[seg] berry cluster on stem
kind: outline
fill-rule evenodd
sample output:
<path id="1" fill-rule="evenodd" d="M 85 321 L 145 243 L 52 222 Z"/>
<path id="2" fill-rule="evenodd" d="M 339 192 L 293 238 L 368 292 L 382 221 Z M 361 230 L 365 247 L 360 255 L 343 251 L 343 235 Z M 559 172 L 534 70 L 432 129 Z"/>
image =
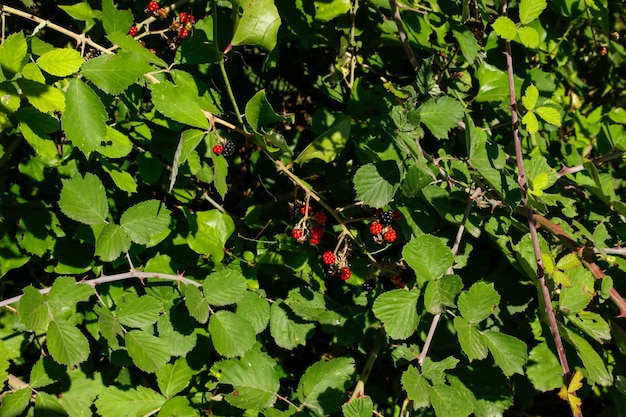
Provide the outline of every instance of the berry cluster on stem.
<path id="1" fill-rule="evenodd" d="M 319 245 L 324 234 L 324 230 L 323 226 L 327 219 L 326 213 L 320 212 L 314 213 L 313 208 L 307 202 L 293 205 L 292 208 L 296 213 L 302 217 L 297 223 L 291 233 L 292 237 L 299 243 L 303 243 L 308 240 L 312 245 Z"/>

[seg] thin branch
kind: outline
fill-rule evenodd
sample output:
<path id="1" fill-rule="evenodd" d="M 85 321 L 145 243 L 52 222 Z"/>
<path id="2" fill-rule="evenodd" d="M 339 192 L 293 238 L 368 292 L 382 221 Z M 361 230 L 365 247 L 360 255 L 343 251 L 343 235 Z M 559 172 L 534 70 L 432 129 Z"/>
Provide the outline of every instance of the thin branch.
<path id="1" fill-rule="evenodd" d="M 373 367 L 375 361 L 379 354 L 381 349 L 384 345 L 385 339 L 382 335 L 377 335 L 377 340 L 374 341 L 374 344 L 368 355 L 366 362 L 360 375 L 357 384 L 349 401 L 359 398 L 365 395 L 365 391 L 364 388 Z"/>
<path id="2" fill-rule="evenodd" d="M 609 161 L 620 158 L 624 156 L 625 152 L 616 150 L 611 152 L 604 155 L 599 156 L 590 160 L 595 166 L 600 166 Z M 586 170 L 586 166 L 583 164 L 571 167 L 563 166 L 559 172 L 557 173 L 557 177 L 560 178 L 566 175 Z"/>
<path id="3" fill-rule="evenodd" d="M 94 279 L 80 281 L 76 284 L 86 284 L 94 287 L 102 284 L 134 278 L 141 279 L 154 278 L 184 283 L 188 285 L 193 285 L 200 288 L 202 284 L 191 279 L 178 275 L 159 273 L 133 271 L 122 273 L 108 276 L 104 275 Z M 23 295 L 19 295 L 5 300 L 0 301 L 0 308 L 10 305 L 19 301 Z M 44 295 L 50 292 L 51 287 L 48 287 L 37 290 L 43 295 Z"/>
<path id="4" fill-rule="evenodd" d="M 393 14 L 394 19 L 398 28 L 399 36 L 406 54 L 409 60 L 414 71 L 417 73 L 420 69 L 420 65 L 410 44 L 406 33 L 398 7 L 396 0 L 390 0 L 391 9 Z"/>

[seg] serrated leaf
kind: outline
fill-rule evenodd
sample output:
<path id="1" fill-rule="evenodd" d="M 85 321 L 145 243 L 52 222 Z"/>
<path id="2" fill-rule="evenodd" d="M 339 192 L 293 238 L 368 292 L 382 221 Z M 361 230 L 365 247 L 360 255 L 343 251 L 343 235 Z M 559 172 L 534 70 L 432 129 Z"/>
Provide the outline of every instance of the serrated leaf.
<path id="1" fill-rule="evenodd" d="M 148 243 L 151 237 L 159 234 L 166 230 L 170 222 L 170 210 L 166 208 L 162 202 L 157 200 L 148 200 L 137 204 L 127 209 L 122 215 L 120 219 L 120 226 L 126 232 L 133 242 L 144 245 Z"/>
<path id="2" fill-rule="evenodd" d="M 555 267 L 563 271 L 574 269 L 580 266 L 581 262 L 576 252 L 572 252 L 567 254 L 560 258 Z"/>
<path id="3" fill-rule="evenodd" d="M 288 297 L 285 300 L 285 304 L 290 307 L 295 314 L 307 321 L 316 321 L 322 324 L 326 324 L 334 326 L 339 326 L 345 323 L 346 318 L 336 311 L 337 305 L 333 305 L 331 300 L 327 299 L 322 293 L 312 290 L 306 287 L 299 287 L 289 291 Z"/>
<path id="4" fill-rule="evenodd" d="M 535 28 L 528 26 L 523 26 L 518 29 L 518 33 L 519 39 L 522 44 L 523 45 L 528 48 L 537 48 L 540 43 L 540 39 L 539 34 Z"/>
<path id="5" fill-rule="evenodd" d="M 478 43 L 476 38 L 468 28 L 459 25 L 455 27 L 452 32 L 454 37 L 457 41 L 461 50 L 462 55 L 468 63 L 473 64 L 478 57 L 481 49 Z"/>
<path id="6" fill-rule="evenodd" d="M 108 94 L 117 95 L 133 84 L 143 75 L 151 71 L 152 69 L 141 56 L 125 52 L 118 52 L 117 54 L 109 55 L 102 55 L 99 57 L 91 59 L 84 63 L 81 72 L 85 77 L 96 85 L 100 89 Z"/>
<path id="7" fill-rule="evenodd" d="M 57 396 L 42 391 L 38 391 L 35 396 L 34 413 L 37 415 L 55 416 L 66 415 L 67 413 L 59 402 Z"/>
<path id="8" fill-rule="evenodd" d="M 291 350 L 300 345 L 305 345 L 307 337 L 311 334 L 315 327 L 314 323 L 298 323 L 291 319 L 283 307 L 283 303 L 273 303 L 270 309 L 270 333 L 277 345 L 285 349 Z"/>
<path id="9" fill-rule="evenodd" d="M 336 0 L 330 1 L 316 0 L 313 2 L 316 10 L 314 15 L 316 20 L 324 22 L 327 22 L 338 17 L 347 13 L 350 9 L 351 4 L 349 0 Z"/>
<path id="10" fill-rule="evenodd" d="M 548 174 L 544 172 L 541 172 L 538 174 L 529 181 L 529 188 L 528 193 L 540 197 L 543 195 L 543 191 L 550 186 L 550 180 Z"/>
<path id="11" fill-rule="evenodd" d="M 163 343 L 161 339 L 155 336 L 150 332 L 142 330 L 131 330 L 125 334 L 124 338 L 127 351 L 134 364 L 140 369 L 148 373 L 153 373 L 164 367 L 170 358 L 170 353 L 168 347 Z"/>
<path id="12" fill-rule="evenodd" d="M 539 91 L 535 85 L 530 84 L 525 91 L 524 95 L 522 98 L 522 102 L 524 106 L 527 110 L 532 111 L 535 107 L 539 97 Z"/>
<path id="13" fill-rule="evenodd" d="M 133 22 L 133 15 L 131 10 L 119 10 L 114 6 L 113 0 L 103 0 L 102 5 L 102 24 L 107 34 L 112 34 L 118 32 L 123 33 L 127 33 Z"/>
<path id="14" fill-rule="evenodd" d="M 110 386 L 103 389 L 99 394 L 95 404 L 98 414 L 103 417 L 130 417 L 143 416 L 151 414 L 165 403 L 166 398 L 151 389 L 141 386 L 134 388 L 129 388 L 122 390 L 114 386 Z"/>
<path id="15" fill-rule="evenodd" d="M 13 79 L 16 74 L 20 72 L 23 67 L 26 63 L 27 53 L 27 43 L 25 39 L 24 34 L 20 31 L 5 38 L 0 46 L 0 67 L 5 78 L 10 80 Z"/>
<path id="16" fill-rule="evenodd" d="M 4 386 L 4 382 L 8 379 L 9 358 L 9 351 L 5 345 L 4 341 L 0 340 L 0 385 Z"/>
<path id="17" fill-rule="evenodd" d="M 594 287 L 595 283 L 595 279 L 587 269 L 581 266 L 581 267 L 573 269 L 568 271 L 567 275 L 571 280 L 571 284 L 569 287 L 563 286 L 559 295 L 559 310 L 569 313 L 575 313 L 581 311 L 589 304 L 595 293 Z"/>
<path id="18" fill-rule="evenodd" d="M 98 323 L 100 332 L 110 346 L 115 348 L 119 346 L 119 343 L 116 336 L 122 336 L 125 330 L 108 308 L 97 304 L 94 308 L 95 313 L 98 315 Z"/>
<path id="19" fill-rule="evenodd" d="M 232 385 L 234 391 L 225 395 L 226 401 L 238 408 L 261 410 L 272 406 L 276 400 L 276 395 L 280 385 L 276 371 L 275 362 L 266 354 L 257 350 L 248 351 L 241 359 L 230 359 L 216 363 L 212 369 L 220 373 L 220 383 Z"/>
<path id="20" fill-rule="evenodd" d="M 519 6 L 519 14 L 520 20 L 522 24 L 527 24 L 533 21 L 538 18 L 543 11 L 547 6 L 546 0 L 521 0 Z"/>
<path id="21" fill-rule="evenodd" d="M 530 351 L 529 358 L 529 362 L 526 368 L 526 372 L 529 379 L 537 390 L 544 392 L 550 391 L 559 387 L 563 382 L 562 369 L 557 356 L 551 350 L 546 342 L 541 342 Z"/>
<path id="22" fill-rule="evenodd" d="M 329 415 L 340 410 L 342 404 L 347 399 L 347 395 L 344 384 L 349 381 L 354 373 L 354 362 L 352 358 L 336 358 L 327 361 L 325 360 L 318 361 L 307 369 L 298 384 L 297 395 L 303 406 L 308 408 L 321 415 Z"/>
<path id="23" fill-rule="evenodd" d="M 354 187 L 356 192 L 356 199 L 361 201 L 366 205 L 376 208 L 381 208 L 391 201 L 400 185 L 400 172 L 399 167 L 396 161 L 381 161 L 360 166 L 353 178 Z"/>
<path id="24" fill-rule="evenodd" d="M 535 134 L 538 132 L 539 128 L 538 120 L 534 112 L 527 112 L 522 118 L 522 122 L 524 125 L 526 129 L 529 134 Z"/>
<path id="25" fill-rule="evenodd" d="M 58 149 L 55 143 L 46 132 L 45 125 L 48 121 L 55 120 L 52 116 L 40 112 L 33 108 L 24 108 L 15 113 L 19 122 L 18 126 L 24 138 L 40 157 L 51 160 L 59 157 Z"/>
<path id="26" fill-rule="evenodd" d="M 284 117 L 276 113 L 266 98 L 265 90 L 260 90 L 246 103 L 245 110 L 246 119 L 250 124 L 255 132 L 259 132 L 264 127 L 270 126 L 284 119 Z"/>
<path id="27" fill-rule="evenodd" d="M 152 100 L 154 105 L 157 110 L 167 117 L 178 122 L 206 130 L 209 130 L 209 123 L 199 104 L 197 94 L 188 88 L 177 86 L 167 81 L 155 84 L 151 84 L 149 87 L 152 93 Z"/>
<path id="28" fill-rule="evenodd" d="M 429 393 L 430 389 L 430 385 L 427 380 L 423 377 L 418 369 L 411 364 L 403 374 L 401 380 L 402 385 L 407 394 L 408 398 L 413 401 L 416 408 L 426 407 L 430 405 Z"/>
<path id="29" fill-rule="evenodd" d="M 446 275 L 440 279 L 429 281 L 426 288 L 424 296 L 424 304 L 428 312 L 432 314 L 439 314 L 444 312 L 446 307 L 455 307 L 455 297 L 461 292 L 463 285 L 461 278 L 457 275 Z"/>
<path id="30" fill-rule="evenodd" d="M 459 360 L 452 356 L 449 356 L 444 359 L 440 361 L 434 361 L 429 358 L 425 359 L 422 366 L 422 372 L 423 376 L 429 380 L 435 385 L 440 384 L 444 384 L 446 380 L 446 371 L 455 369 L 459 362 Z"/>
<path id="31" fill-rule="evenodd" d="M 524 342 L 512 336 L 496 331 L 488 331 L 483 334 L 487 345 L 496 363 L 502 370 L 504 374 L 508 377 L 516 373 L 523 375 L 523 368 L 527 360 L 527 347 Z"/>
<path id="32" fill-rule="evenodd" d="M 112 33 L 107 36 L 112 43 L 116 44 L 125 52 L 130 53 L 139 57 L 148 63 L 156 65 L 163 68 L 167 67 L 167 63 L 162 59 L 145 47 L 137 40 L 125 33 L 117 32 L 116 33 Z"/>
<path id="33" fill-rule="evenodd" d="M 55 111 L 64 112 L 72 106 L 69 103 L 70 96 L 66 96 L 58 89 L 53 86 L 23 78 L 16 80 L 23 93 L 31 105 L 43 113 L 50 113 Z"/>
<path id="34" fill-rule="evenodd" d="M 128 252 L 131 245 L 131 239 L 121 227 L 113 223 L 109 223 L 104 226 L 96 241 L 96 246 L 95 255 L 100 257 L 103 261 L 110 262 L 115 260 L 123 253 Z"/>
<path id="35" fill-rule="evenodd" d="M 221 356 L 230 357 L 241 356 L 251 349 L 255 342 L 255 338 L 256 334 L 252 325 L 242 318 L 229 311 L 222 310 L 212 315 L 209 320 L 209 329 L 215 349 Z"/>
<path id="36" fill-rule="evenodd" d="M 277 42 L 277 36 L 281 21 L 280 16 L 273 0 L 235 0 L 237 9 L 240 13 L 236 22 L 231 45 L 249 45 L 260 46 L 269 52 L 274 48 Z"/>
<path id="37" fill-rule="evenodd" d="M 106 126 L 106 135 L 104 141 L 97 145 L 95 149 L 97 152 L 109 158 L 121 158 L 126 156 L 133 150 L 133 145 L 128 136 L 109 126 Z"/>
<path id="38" fill-rule="evenodd" d="M 60 77 L 65 77 L 78 72 L 84 60 L 80 53 L 74 49 L 66 48 L 54 49 L 40 56 L 36 61 L 38 66 L 49 74 Z"/>
<path id="39" fill-rule="evenodd" d="M 472 285 L 468 291 L 464 291 L 459 297 L 457 303 L 460 312 L 464 319 L 471 324 L 475 324 L 484 320 L 495 311 L 500 301 L 500 296 L 496 291 L 493 282 L 489 284 L 481 281 Z"/>
<path id="40" fill-rule="evenodd" d="M 73 367 L 87 360 L 90 352 L 88 340 L 74 325 L 65 320 L 57 319 L 49 323 L 46 335 L 48 350 L 53 359 L 58 363 Z"/>
<path id="41" fill-rule="evenodd" d="M 269 322 L 270 314 L 270 306 L 269 302 L 258 294 L 250 291 L 247 291 L 242 299 L 237 304 L 236 314 L 250 323 L 257 334 L 265 330 Z"/>
<path id="42" fill-rule="evenodd" d="M 374 302 L 372 310 L 377 318 L 382 322 L 389 337 L 393 339 L 405 339 L 411 336 L 415 331 L 419 322 L 419 318 L 416 308 L 419 295 L 419 291 L 415 290 L 408 291 L 397 289 L 382 293 Z"/>
<path id="43" fill-rule="evenodd" d="M 90 173 L 86 173 L 84 177 L 76 176 L 70 179 L 62 181 L 63 185 L 60 197 L 59 204 L 61 211 L 71 219 L 87 224 L 93 225 L 106 222 L 109 210 L 106 194 L 103 184 L 98 177 Z"/>
<path id="44" fill-rule="evenodd" d="M 126 294 L 119 301 L 115 313 L 117 318 L 120 323 L 126 326 L 138 328 L 145 328 L 157 322 L 162 311 L 162 307 L 158 300 L 151 296 L 145 295 L 138 297 L 133 294 Z"/>
<path id="45" fill-rule="evenodd" d="M 205 297 L 209 304 L 217 306 L 222 306 L 236 303 L 242 299 L 246 291 L 246 280 L 242 273 L 238 271 L 230 269 L 223 269 L 219 271 L 211 273 L 205 280 L 203 284 L 203 290 Z"/>
<path id="46" fill-rule="evenodd" d="M 156 371 L 157 383 L 162 394 L 168 398 L 171 398 L 186 388 L 189 384 L 194 373 L 194 372 L 189 366 L 185 358 L 179 358 L 172 364 L 166 364 Z"/>
<path id="47" fill-rule="evenodd" d="M 57 316 L 65 309 L 74 309 L 77 303 L 89 300 L 90 297 L 95 294 L 95 289 L 90 285 L 82 283 L 77 283 L 73 277 L 59 277 L 54 282 L 48 295 L 48 300 L 54 315 Z"/>
<path id="48" fill-rule="evenodd" d="M 37 332 L 45 329 L 50 321 L 51 317 L 45 297 L 31 285 L 29 285 L 23 289 L 23 295 L 18 304 L 18 309 L 20 322 L 29 330 Z"/>
<path id="49" fill-rule="evenodd" d="M 488 356 L 488 348 L 483 335 L 478 329 L 467 322 L 464 318 L 458 316 L 454 318 L 454 326 L 457 331 L 457 336 L 461 347 L 463 351 L 467 356 L 470 362 L 474 360 L 481 360 Z"/>
<path id="50" fill-rule="evenodd" d="M 581 336 L 563 326 L 558 326 L 561 333 L 568 342 L 574 346 L 587 372 L 587 377 L 590 384 L 596 383 L 603 386 L 609 386 L 613 384 L 613 376 L 607 369 L 602 358 L 586 340 Z"/>
<path id="51" fill-rule="evenodd" d="M 412 239 L 403 249 L 402 254 L 407 263 L 415 272 L 418 278 L 418 282 L 424 283 L 428 280 L 437 279 L 441 278 L 449 268 L 453 265 L 454 257 L 450 249 L 438 238 L 432 235 L 422 235 Z"/>
<path id="52" fill-rule="evenodd" d="M 515 23 L 509 18 L 505 16 L 501 16 L 496 19 L 492 25 L 493 28 L 496 33 L 499 36 L 509 41 L 513 40 L 517 34 L 517 27 Z"/>
<path id="53" fill-rule="evenodd" d="M 2 82 L 0 85 L 0 111 L 7 114 L 12 114 L 20 108 L 21 100 L 20 96 L 14 84 L 9 82 Z"/>
<path id="54" fill-rule="evenodd" d="M 560 113 L 556 108 L 546 106 L 542 106 L 535 109 L 535 112 L 545 121 L 555 126 L 560 127 L 562 118 Z"/>
<path id="55" fill-rule="evenodd" d="M 341 153 L 350 137 L 351 123 L 351 117 L 343 114 L 336 117 L 332 125 L 309 144 L 297 157 L 294 161 L 295 163 L 302 164 L 313 159 L 319 159 L 328 163 L 332 162 Z"/>
<path id="56" fill-rule="evenodd" d="M 185 162 L 191 153 L 202 141 L 207 133 L 200 130 L 194 129 L 189 129 L 182 132 L 174 157 L 170 179 L 169 191 L 171 191 L 175 183 L 179 166 Z"/>
<path id="57" fill-rule="evenodd" d="M 106 137 L 107 131 L 107 114 L 103 105 L 96 93 L 85 83 L 77 78 L 73 78 L 69 83 L 66 94 L 67 105 L 61 119 L 63 129 L 68 139 L 86 155 L 88 155 L 97 148 Z"/>
<path id="58" fill-rule="evenodd" d="M 344 417 L 370 417 L 373 415 L 374 407 L 372 399 L 368 396 L 353 399 L 349 402 L 342 405 L 342 411 Z"/>
<path id="59" fill-rule="evenodd" d="M 5 417 L 16 417 L 20 416 L 29 404 L 32 392 L 31 388 L 24 388 L 13 392 L 9 392 L 4 395 L 2 399 L 2 403 L 0 405 L 0 416 Z"/>
<path id="60" fill-rule="evenodd" d="M 602 344 L 611 340 L 611 330 L 609 324 L 597 313 L 586 311 L 581 311 L 575 314 L 571 314 L 566 317 L 577 327 L 589 336 L 591 337 L 599 343 Z"/>
<path id="61" fill-rule="evenodd" d="M 222 260 L 224 256 L 224 247 L 228 239 L 235 229 L 234 222 L 230 216 L 216 209 L 213 210 L 197 212 L 195 219 L 197 223 L 197 231 L 187 238 L 187 243 L 191 249 L 200 254 L 211 255 L 214 262 L 218 262 Z M 223 160 L 226 158 L 219 158 Z"/>
<path id="62" fill-rule="evenodd" d="M 101 19 L 101 11 L 92 9 L 88 2 L 84 1 L 71 5 L 59 5 L 58 7 L 66 13 L 73 18 L 77 20 L 86 22 L 84 31 L 87 32 L 94 26 L 96 20 Z"/>
<path id="63" fill-rule="evenodd" d="M 465 109 L 462 103 L 448 96 L 444 96 L 436 100 L 430 99 L 418 108 L 421 121 L 433 134 L 436 138 L 441 139 L 447 138 L 449 131 L 455 127 L 457 127 L 465 112 Z"/>
<path id="64" fill-rule="evenodd" d="M 435 385 L 430 388 L 429 397 L 437 417 L 467 417 L 472 413 L 473 409 L 471 402 L 467 401 L 456 388 L 445 385 Z"/>
<path id="65" fill-rule="evenodd" d="M 184 309 L 180 308 L 174 308 L 169 311 L 169 314 L 165 314 L 160 317 L 157 323 L 157 330 L 161 344 L 169 351 L 172 356 L 185 356 L 194 349 L 197 343 L 198 335 L 195 323 Z"/>
<path id="66" fill-rule="evenodd" d="M 190 315 L 203 325 L 208 321 L 210 310 L 209 304 L 204 297 L 201 291 L 196 287 L 190 284 L 185 291 L 185 303 L 188 309 Z"/>
<path id="67" fill-rule="evenodd" d="M 187 398 L 180 396 L 176 396 L 167 400 L 160 409 L 156 417 L 198 417 L 198 412 L 191 404 Z"/>

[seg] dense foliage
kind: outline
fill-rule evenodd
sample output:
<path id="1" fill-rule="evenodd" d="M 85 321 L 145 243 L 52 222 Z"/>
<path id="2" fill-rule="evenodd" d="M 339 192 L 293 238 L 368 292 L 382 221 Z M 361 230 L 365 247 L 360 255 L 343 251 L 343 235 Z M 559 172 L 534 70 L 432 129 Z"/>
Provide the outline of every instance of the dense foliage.
<path id="1" fill-rule="evenodd" d="M 625 177 L 626 125 L 625 2 L 613 0 L 443 0 L 185 0 L 21 1 L 3 3 L 0 54 L 0 353 L 0 415 L 91 416 L 428 416 L 447 417 L 519 415 L 626 416 L 626 274 Z"/>

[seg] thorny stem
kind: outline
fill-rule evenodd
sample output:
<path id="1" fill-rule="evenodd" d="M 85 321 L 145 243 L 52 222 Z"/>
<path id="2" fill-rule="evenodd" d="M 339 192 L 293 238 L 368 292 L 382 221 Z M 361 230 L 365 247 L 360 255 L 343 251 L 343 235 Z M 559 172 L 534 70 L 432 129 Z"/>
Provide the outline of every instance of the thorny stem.
<path id="1" fill-rule="evenodd" d="M 597 157 L 590 160 L 590 162 L 597 166 L 599 166 L 606 162 L 623 157 L 626 153 L 626 152 L 617 150 Z M 557 175 L 557 178 L 570 174 L 582 171 L 586 169 L 585 165 L 581 164 L 573 167 L 569 167 L 563 166 Z"/>
<path id="2" fill-rule="evenodd" d="M 396 0 L 390 0 L 391 9 L 393 14 L 394 19 L 398 28 L 399 36 L 406 54 L 409 60 L 412 67 L 416 73 L 420 70 L 420 65 L 411 47 L 405 30 L 403 24 Z"/>
<path id="3" fill-rule="evenodd" d="M 356 65 L 357 58 L 356 57 L 357 51 L 357 47 L 355 37 L 356 15 L 357 11 L 359 7 L 359 0 L 354 0 L 354 3 L 352 7 L 351 14 L 350 42 L 352 50 L 352 54 L 350 58 L 350 75 L 348 87 L 352 89 L 354 85 Z"/>
<path id="4" fill-rule="evenodd" d="M 522 147 L 518 129 L 518 117 L 516 107 L 516 98 L 514 82 L 513 63 L 510 41 L 505 41 L 505 55 L 507 66 L 507 70 L 509 85 L 511 116 L 513 129 L 513 136 L 517 161 L 518 175 L 518 185 L 522 191 L 523 201 L 531 237 L 535 258 L 537 265 L 537 279 L 539 283 L 552 334 L 563 373 L 564 381 L 567 385 L 570 379 L 570 369 L 552 305 L 550 292 L 546 284 L 545 274 L 533 211 L 528 202 L 527 187 Z M 507 15 L 507 1 L 503 1 L 503 15 Z M 582 417 L 582 413 L 577 413 L 577 417 Z"/>
<path id="5" fill-rule="evenodd" d="M 193 280 L 180 275 L 176 275 L 160 273 L 133 271 L 122 273 L 107 276 L 104 275 L 94 279 L 81 281 L 77 284 L 86 284 L 94 287 L 101 284 L 124 280 L 132 278 L 144 279 L 149 278 L 154 278 L 180 282 L 198 287 L 202 287 L 202 284 Z M 20 300 L 23 295 L 19 295 L 5 300 L 0 301 L 0 308 L 8 306 Z M 47 287 L 37 290 L 43 295 L 47 294 L 50 291 L 51 287 Z"/>

